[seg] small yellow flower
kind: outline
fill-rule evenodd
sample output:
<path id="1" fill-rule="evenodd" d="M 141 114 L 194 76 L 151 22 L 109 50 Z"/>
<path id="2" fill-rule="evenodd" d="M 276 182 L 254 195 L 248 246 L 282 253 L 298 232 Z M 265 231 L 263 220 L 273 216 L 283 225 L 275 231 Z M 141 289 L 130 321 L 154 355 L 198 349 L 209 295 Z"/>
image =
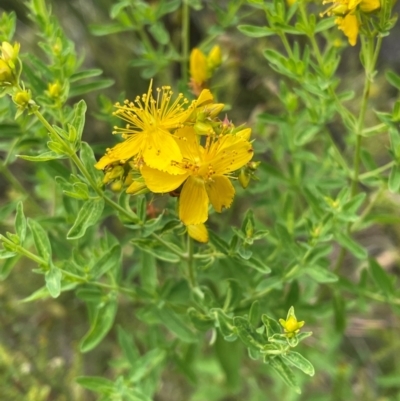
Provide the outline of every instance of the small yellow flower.
<path id="1" fill-rule="evenodd" d="M 1 57 L 4 61 L 9 62 L 13 62 L 13 63 L 17 60 L 19 53 L 20 48 L 20 44 L 15 42 L 14 46 L 7 42 L 2 42 L 1 49 L 2 53 Z"/>
<path id="2" fill-rule="evenodd" d="M 196 225 L 188 225 L 187 228 L 189 236 L 199 242 L 204 243 L 208 242 L 209 238 L 208 231 L 205 225 L 203 224 L 198 224 Z"/>
<path id="3" fill-rule="evenodd" d="M 325 12 L 321 13 L 321 16 L 326 15 L 334 15 L 339 16 L 334 20 L 340 30 L 346 35 L 351 46 L 356 46 L 360 25 L 360 23 L 356 11 L 358 9 L 365 13 L 370 13 L 380 8 L 380 0 L 325 0 L 322 4 L 333 3 Z"/>
<path id="4" fill-rule="evenodd" d="M 286 320 L 283 319 L 279 319 L 279 322 L 284 329 L 285 334 L 288 338 L 292 338 L 293 337 L 300 332 L 300 329 L 304 326 L 305 322 L 303 321 L 298 322 L 294 312 L 294 308 L 292 307 L 288 310 L 288 314 Z"/>
<path id="5" fill-rule="evenodd" d="M 118 103 L 114 106 L 118 109 L 114 114 L 127 122 L 125 128 L 115 127 L 114 134 L 121 134 L 125 140 L 107 151 L 106 155 L 96 164 L 96 168 L 101 169 L 114 162 L 124 162 L 136 156 L 142 159 L 149 166 L 164 171 L 176 174 L 176 168 L 172 165 L 172 161 L 182 161 L 182 156 L 179 147 L 170 132 L 183 126 L 184 122 L 191 116 L 195 106 L 196 100 L 189 105 L 189 101 L 180 93 L 172 103 L 171 101 L 173 93 L 169 85 L 157 89 L 157 97 L 153 98 L 151 81 L 147 94 L 137 97 L 134 102 L 126 100 L 123 105 Z"/>
<path id="6" fill-rule="evenodd" d="M 142 167 L 141 172 L 147 186 L 154 193 L 165 193 L 173 191 L 183 185 L 179 202 L 179 217 L 185 225 L 196 225 L 205 222 L 208 218 L 208 207 L 210 202 L 217 212 L 222 212 L 223 208 L 229 208 L 233 200 L 235 190 L 229 178 L 229 174 L 245 165 L 253 157 L 253 150 L 250 142 L 238 135 L 230 134 L 218 136 L 207 136 L 205 146 L 200 145 L 195 131 L 192 127 L 184 127 L 176 132 L 175 137 L 183 156 L 183 162 L 176 163 L 176 167 L 181 169 L 181 174 L 173 175 L 157 170 L 146 165 Z"/>

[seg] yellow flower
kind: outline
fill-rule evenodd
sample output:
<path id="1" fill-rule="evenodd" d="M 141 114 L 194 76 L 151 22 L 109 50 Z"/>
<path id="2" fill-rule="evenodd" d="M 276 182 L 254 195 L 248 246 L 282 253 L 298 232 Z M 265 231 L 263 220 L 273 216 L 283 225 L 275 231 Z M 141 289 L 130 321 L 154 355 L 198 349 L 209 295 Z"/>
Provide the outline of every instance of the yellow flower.
<path id="1" fill-rule="evenodd" d="M 294 337 L 295 335 L 299 333 L 300 329 L 304 326 L 305 322 L 303 321 L 298 322 L 294 312 L 294 308 L 292 307 L 288 310 L 288 314 L 286 320 L 282 319 L 279 319 L 279 322 L 282 326 L 283 327 L 287 337 L 290 338 Z"/>
<path id="2" fill-rule="evenodd" d="M 356 44 L 359 31 L 360 23 L 355 11 L 358 7 L 363 12 L 368 13 L 376 10 L 380 8 L 380 0 L 326 0 L 322 3 L 335 3 L 320 15 L 330 15 L 334 14 L 338 16 L 334 21 L 338 25 L 338 29 L 342 30 L 347 37 L 350 45 L 355 46 Z"/>
<path id="3" fill-rule="evenodd" d="M 198 224 L 196 225 L 188 225 L 187 228 L 189 236 L 199 242 L 204 243 L 208 242 L 209 238 L 208 231 L 205 225 L 203 224 Z"/>
<path id="4" fill-rule="evenodd" d="M 15 43 L 13 47 L 9 42 L 2 42 L 1 49 L 2 53 L 1 57 L 4 61 L 9 62 L 15 62 L 18 57 L 20 48 L 20 44 L 19 43 Z"/>
<path id="5" fill-rule="evenodd" d="M 220 47 L 216 44 L 211 50 L 207 58 L 207 62 L 209 73 L 208 75 L 212 75 L 212 74 L 216 68 L 217 68 L 221 65 L 222 61 L 222 56 Z"/>
<path id="6" fill-rule="evenodd" d="M 176 132 L 175 137 L 183 156 L 183 162 L 176 164 L 176 168 L 181 168 L 181 174 L 173 175 L 157 170 L 146 165 L 142 167 L 141 172 L 147 186 L 154 193 L 164 193 L 173 191 L 183 184 L 179 204 L 179 216 L 185 225 L 195 225 L 206 222 L 208 216 L 208 207 L 210 202 L 218 213 L 231 206 L 235 192 L 234 188 L 229 178 L 229 174 L 245 165 L 253 157 L 253 150 L 250 142 L 238 135 L 229 134 L 217 136 L 207 136 L 205 146 L 199 145 L 195 130 L 191 127 L 184 127 Z"/>
<path id="7" fill-rule="evenodd" d="M 347 14 L 346 16 L 342 17 L 337 17 L 334 22 L 338 25 L 338 29 L 342 30 L 345 35 L 346 35 L 351 46 L 355 46 L 357 42 L 357 39 L 359 31 L 359 27 L 360 25 L 356 15 L 352 14 Z"/>
<path id="8" fill-rule="evenodd" d="M 122 106 L 118 103 L 114 106 L 118 109 L 114 114 L 127 122 L 125 128 L 115 127 L 114 135 L 120 133 L 125 140 L 107 151 L 106 155 L 96 164 L 96 168 L 101 169 L 114 162 L 124 162 L 136 156 L 140 157 L 148 166 L 175 174 L 177 169 L 172 165 L 172 161 L 182 161 L 182 155 L 178 145 L 172 136 L 170 132 L 183 126 L 183 124 L 193 112 L 195 101 L 188 105 L 188 100 L 180 93 L 172 103 L 171 100 L 173 93 L 168 85 L 157 89 L 157 96 L 155 100 L 152 94 L 152 81 L 147 93 L 137 97 L 134 102 L 126 100 Z"/>

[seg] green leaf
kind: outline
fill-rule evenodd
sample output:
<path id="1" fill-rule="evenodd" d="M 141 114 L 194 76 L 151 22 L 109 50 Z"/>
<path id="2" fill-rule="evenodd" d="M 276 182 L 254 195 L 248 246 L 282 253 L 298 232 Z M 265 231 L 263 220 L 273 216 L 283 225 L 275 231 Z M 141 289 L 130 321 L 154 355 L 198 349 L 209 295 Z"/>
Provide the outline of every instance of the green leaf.
<path id="1" fill-rule="evenodd" d="M 1 263 L 0 266 L 0 281 L 4 281 L 8 276 L 18 261 L 21 257 L 21 256 L 17 254 L 17 255 L 12 252 L 10 252 L 2 250 L 0 254 L 0 259 L 8 259 Z M 12 256 L 7 256 L 10 255 Z"/>
<path id="2" fill-rule="evenodd" d="M 92 199 L 85 201 L 84 205 L 80 210 L 74 224 L 71 228 L 67 234 L 67 239 L 72 240 L 80 238 L 85 234 L 87 228 L 95 224 L 101 217 L 104 206 L 104 201 L 101 197 L 96 199 Z"/>
<path id="3" fill-rule="evenodd" d="M 266 328 L 267 332 L 267 338 L 271 337 L 275 334 L 280 334 L 282 333 L 282 329 L 278 322 L 274 319 L 265 314 L 263 314 L 261 318 L 262 321 Z"/>
<path id="4" fill-rule="evenodd" d="M 26 236 L 26 232 L 27 224 L 25 216 L 23 210 L 23 204 L 20 200 L 17 205 L 16 211 L 15 224 L 15 228 L 16 232 L 19 237 L 21 245 L 24 241 Z"/>
<path id="5" fill-rule="evenodd" d="M 209 235 L 211 243 L 214 245 L 217 250 L 225 254 L 228 254 L 229 252 L 229 245 L 217 235 L 212 231 L 209 231 Z"/>
<path id="6" fill-rule="evenodd" d="M 85 79 L 101 75 L 103 71 L 100 69 L 87 69 L 89 70 L 85 70 L 72 74 L 72 75 L 69 79 L 70 82 L 75 82 L 79 80 Z"/>
<path id="7" fill-rule="evenodd" d="M 180 339 L 184 342 L 190 343 L 198 341 L 196 334 L 190 330 L 183 319 L 169 308 L 163 308 L 156 311 L 157 316 L 164 325 Z"/>
<path id="8" fill-rule="evenodd" d="M 392 71 L 388 70 L 390 71 L 386 71 L 385 75 L 388 82 L 393 86 L 399 90 L 400 90 L 400 76 Z"/>
<path id="9" fill-rule="evenodd" d="M 400 166 L 393 166 L 390 173 L 388 182 L 388 186 L 389 190 L 393 193 L 395 193 L 399 192 L 400 186 Z"/>
<path id="10" fill-rule="evenodd" d="M 327 283 L 334 282 L 338 281 L 338 276 L 337 276 L 332 272 L 324 268 L 317 266 L 311 266 L 313 267 L 308 267 L 302 270 L 305 273 L 318 283 Z"/>
<path id="11" fill-rule="evenodd" d="M 121 248 L 119 245 L 115 245 L 107 250 L 100 259 L 96 261 L 91 271 L 93 278 L 98 278 L 100 277 L 110 270 L 115 268 L 119 268 L 121 264 Z"/>
<path id="12" fill-rule="evenodd" d="M 139 352 L 135 345 L 134 344 L 133 335 L 129 334 L 125 331 L 119 325 L 118 330 L 118 341 L 121 347 L 126 358 L 132 367 L 136 367 L 135 366 L 140 356 Z"/>
<path id="13" fill-rule="evenodd" d="M 252 304 L 249 312 L 249 316 L 248 320 L 250 324 L 254 327 L 256 327 L 259 325 L 260 321 L 260 308 L 259 301 L 255 300 Z"/>
<path id="14" fill-rule="evenodd" d="M 182 0 L 162 0 L 161 2 L 160 0 L 158 7 L 156 11 L 156 18 L 158 19 L 164 15 L 167 14 L 171 13 L 175 11 L 179 8 L 181 1 Z"/>
<path id="15" fill-rule="evenodd" d="M 377 286 L 384 294 L 388 295 L 392 295 L 394 292 L 393 284 L 391 279 L 387 272 L 383 269 L 377 261 L 373 259 L 369 259 L 369 270 L 372 277 L 374 281 Z"/>
<path id="16" fill-rule="evenodd" d="M 271 29 L 267 27 L 263 27 L 250 25 L 238 25 L 238 30 L 247 36 L 252 37 L 258 38 L 259 37 L 271 36 L 275 34 L 275 32 Z"/>
<path id="17" fill-rule="evenodd" d="M 296 393 L 301 394 L 301 390 L 298 386 L 296 382 L 295 377 L 293 373 L 289 367 L 284 362 L 281 357 L 278 356 L 270 358 L 266 358 L 265 362 L 269 364 L 288 386 L 292 388 Z"/>
<path id="18" fill-rule="evenodd" d="M 141 380 L 153 370 L 157 368 L 163 362 L 167 355 L 165 350 L 155 348 L 148 352 L 143 356 L 135 362 L 135 364 L 132 368 L 132 373 L 129 377 L 129 381 L 133 383 L 138 382 Z"/>
<path id="19" fill-rule="evenodd" d="M 104 79 L 100 80 L 96 80 L 98 81 L 82 84 L 71 85 L 70 94 L 69 92 L 69 97 L 73 97 L 80 96 L 84 94 L 98 90 L 107 88 L 113 85 L 115 81 L 111 79 Z"/>
<path id="20" fill-rule="evenodd" d="M 285 360 L 289 361 L 292 365 L 301 370 L 306 374 L 310 376 L 314 376 L 315 372 L 315 370 L 313 366 L 310 361 L 309 361 L 300 354 L 296 352 L 292 351 L 287 352 L 289 353 L 283 354 L 282 353 L 282 358 Z"/>
<path id="21" fill-rule="evenodd" d="M 50 295 L 54 298 L 56 298 L 60 295 L 61 289 L 61 282 L 62 274 L 60 270 L 56 267 L 52 265 L 51 266 L 50 270 L 47 271 L 45 275 L 46 286 L 48 290 Z"/>
<path id="22" fill-rule="evenodd" d="M 251 259 L 246 260 L 240 259 L 240 262 L 242 264 L 256 270 L 261 273 L 266 274 L 270 273 L 271 271 L 270 267 L 266 265 L 260 260 L 254 257 L 249 258 Z M 234 259 L 239 260 L 238 257 Z"/>
<path id="23" fill-rule="evenodd" d="M 74 115 L 73 119 L 71 123 L 72 125 L 76 130 L 76 134 L 77 136 L 76 141 L 80 143 L 85 123 L 85 115 L 87 108 L 86 104 L 84 100 L 80 100 L 77 104 L 74 105 Z M 82 157 L 82 149 L 81 151 L 81 159 Z M 93 158 L 94 160 L 94 155 Z"/>
<path id="24" fill-rule="evenodd" d="M 102 377 L 88 376 L 81 376 L 77 378 L 76 377 L 76 382 L 79 384 L 83 387 L 92 391 L 93 391 L 105 394 L 111 394 L 114 390 L 114 384 L 113 382 Z"/>
<path id="25" fill-rule="evenodd" d="M 47 233 L 39 223 L 31 219 L 28 219 L 28 225 L 31 231 L 37 252 L 46 262 L 50 261 L 52 257 L 52 251 L 50 242 Z"/>
<path id="26" fill-rule="evenodd" d="M 150 24 L 149 31 L 155 40 L 159 43 L 163 45 L 167 44 L 170 40 L 170 37 L 168 32 L 165 28 L 163 22 L 159 21 L 155 23 L 151 25 Z"/>
<path id="27" fill-rule="evenodd" d="M 97 308 L 96 313 L 91 324 L 91 326 L 88 332 L 82 339 L 80 343 L 80 349 L 82 353 L 88 352 L 96 347 L 103 339 L 112 327 L 117 310 L 118 304 L 116 299 L 110 299 L 106 304 L 102 306 Z"/>
<path id="28" fill-rule="evenodd" d="M 41 162 L 58 159 L 66 158 L 66 156 L 65 155 L 56 153 L 52 151 L 48 151 L 36 156 L 26 155 L 17 155 L 19 158 L 30 161 L 37 162 Z"/>
<path id="29" fill-rule="evenodd" d="M 20 302 L 25 303 L 35 301 L 41 299 L 46 299 L 50 297 L 49 289 L 45 286 L 44 286 L 29 296 L 21 300 Z M 78 284 L 79 283 L 62 283 L 61 286 L 61 292 L 64 292 L 72 290 L 76 288 Z"/>
<path id="30" fill-rule="evenodd" d="M 333 18 L 322 18 L 317 24 L 314 32 L 316 33 L 324 31 L 329 29 L 335 26 L 335 19 Z"/>
<path id="31" fill-rule="evenodd" d="M 92 180 L 96 183 L 97 187 L 99 187 L 103 185 L 102 181 L 104 176 L 102 171 L 95 168 L 94 166 L 97 162 L 94 155 L 92 148 L 85 142 L 81 142 L 80 158 L 82 162 L 86 168 Z"/>
<path id="32" fill-rule="evenodd" d="M 348 250 L 355 256 L 359 259 L 365 259 L 368 257 L 368 253 L 366 249 L 360 245 L 346 234 L 344 233 L 336 233 L 335 238 L 336 236 L 336 239 L 339 243 L 341 245 Z"/>

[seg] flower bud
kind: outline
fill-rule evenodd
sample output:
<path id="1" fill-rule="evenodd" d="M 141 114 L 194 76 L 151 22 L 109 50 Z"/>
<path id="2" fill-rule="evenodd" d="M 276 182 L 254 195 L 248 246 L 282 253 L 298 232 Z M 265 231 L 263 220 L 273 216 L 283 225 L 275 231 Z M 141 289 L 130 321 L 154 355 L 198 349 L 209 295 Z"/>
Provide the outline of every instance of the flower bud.
<path id="1" fill-rule="evenodd" d="M 0 84 L 2 83 L 9 82 L 9 83 L 13 81 L 13 76 L 12 71 L 8 64 L 2 59 L 0 59 Z"/>
<path id="2" fill-rule="evenodd" d="M 15 62 L 15 61 L 18 57 L 19 53 L 20 45 L 19 43 L 15 43 L 13 47 L 9 42 L 2 42 L 1 51 L 2 49 L 2 55 L 1 57 L 4 61 L 9 62 Z"/>
<path id="3" fill-rule="evenodd" d="M 27 107 L 31 99 L 31 95 L 30 91 L 26 90 L 21 90 L 14 94 L 13 99 L 16 105 L 23 109 Z"/>
<path id="4" fill-rule="evenodd" d="M 191 78 L 196 84 L 200 85 L 207 80 L 207 61 L 206 57 L 202 51 L 195 47 L 191 52 L 190 57 L 190 74 Z"/>
<path id="5" fill-rule="evenodd" d="M 133 181 L 131 185 L 127 188 L 126 193 L 133 195 L 145 194 L 145 193 L 149 192 L 145 183 L 144 180 L 135 180 L 137 181 Z"/>
<path id="6" fill-rule="evenodd" d="M 48 86 L 48 93 L 49 97 L 55 99 L 59 97 L 61 93 L 61 88 L 62 90 L 60 83 L 57 81 L 53 82 L 55 83 L 49 83 Z"/>
<path id="7" fill-rule="evenodd" d="M 222 61 L 222 56 L 220 47 L 216 44 L 211 50 L 208 56 L 207 60 L 208 66 L 211 71 L 212 72 L 221 65 Z"/>

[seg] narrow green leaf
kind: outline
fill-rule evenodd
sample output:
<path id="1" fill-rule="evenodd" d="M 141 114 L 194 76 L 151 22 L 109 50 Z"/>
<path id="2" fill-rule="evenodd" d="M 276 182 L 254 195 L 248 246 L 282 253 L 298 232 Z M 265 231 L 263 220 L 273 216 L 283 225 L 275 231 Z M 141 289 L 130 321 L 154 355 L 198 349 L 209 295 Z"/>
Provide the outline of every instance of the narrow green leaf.
<path id="1" fill-rule="evenodd" d="M 364 259 L 367 258 L 368 254 L 367 250 L 347 235 L 348 234 L 342 233 L 336 233 L 335 238 L 336 236 L 336 239 L 339 243 L 341 245 L 348 250 L 355 256 L 360 259 Z"/>
<path id="2" fill-rule="evenodd" d="M 104 79 L 84 84 L 79 84 L 71 85 L 71 87 L 69 95 L 70 97 L 74 97 L 98 90 L 107 88 L 113 85 L 114 84 L 114 80 L 110 79 Z"/>
<path id="3" fill-rule="evenodd" d="M 170 309 L 166 308 L 158 309 L 156 313 L 161 322 L 172 332 L 180 339 L 184 342 L 191 343 L 197 341 L 197 336 L 193 333 L 191 329 L 189 329 L 184 320 L 178 315 Z"/>
<path id="4" fill-rule="evenodd" d="M 249 322 L 253 327 L 257 327 L 259 325 L 260 321 L 260 309 L 259 300 L 258 302 L 257 300 L 252 303 L 249 313 L 249 319 L 248 317 Z"/>
<path id="5" fill-rule="evenodd" d="M 45 276 L 46 286 L 48 290 L 50 295 L 54 298 L 56 298 L 60 295 L 61 289 L 61 282 L 62 274 L 60 270 L 56 267 L 52 265 L 50 269 L 46 272 Z"/>
<path id="6" fill-rule="evenodd" d="M 76 377 L 76 382 L 82 386 L 83 387 L 92 391 L 99 392 L 99 393 L 110 394 L 114 391 L 114 384 L 113 382 L 102 377 L 88 376 L 81 376 L 77 378 Z"/>
<path id="7" fill-rule="evenodd" d="M 52 257 L 52 251 L 50 241 L 47 233 L 39 223 L 31 219 L 28 219 L 28 225 L 31 231 L 37 252 L 46 262 L 50 261 Z"/>
<path id="8" fill-rule="evenodd" d="M 168 32 L 165 28 L 163 23 L 161 21 L 157 21 L 157 22 L 149 26 L 149 31 L 155 40 L 159 43 L 163 45 L 167 44 L 170 40 L 170 37 Z"/>
<path id="9" fill-rule="evenodd" d="M 102 70 L 100 69 L 87 69 L 89 70 L 85 70 L 75 73 L 69 78 L 70 82 L 75 82 L 79 80 L 85 79 L 101 75 L 102 74 Z"/>
<path id="10" fill-rule="evenodd" d="M 134 343 L 133 337 L 134 336 L 129 334 L 119 326 L 118 329 L 118 341 L 122 349 L 125 356 L 129 362 L 133 368 L 136 364 L 140 356 L 139 352 Z"/>
<path id="11" fill-rule="evenodd" d="M 2 259 L 2 255 L 6 255 L 5 259 L 7 259 L 1 263 L 0 266 L 0 281 L 4 281 L 9 275 L 11 271 L 14 267 L 20 258 L 22 256 L 12 253 L 13 252 L 4 251 L 2 250 L 0 254 L 0 259 Z M 7 256 L 7 255 L 11 255 L 12 256 Z"/>
<path id="12" fill-rule="evenodd" d="M 110 270 L 115 268 L 119 268 L 121 263 L 121 248 L 119 245 L 115 245 L 108 250 L 107 250 L 101 258 L 97 260 L 92 269 L 91 273 L 95 279 L 100 277 Z"/>
<path id="13" fill-rule="evenodd" d="M 76 129 L 77 139 L 78 143 L 79 141 L 80 143 L 85 123 L 85 115 L 87 108 L 86 104 L 84 100 L 80 100 L 77 104 L 74 105 L 74 116 L 72 122 L 73 127 Z M 82 158 L 82 153 L 81 156 Z"/>
<path id="14" fill-rule="evenodd" d="M 313 267 L 308 267 L 304 269 L 303 268 L 304 274 L 305 273 L 318 283 L 327 283 L 334 282 L 338 281 L 338 276 L 337 276 L 332 272 L 324 268 L 317 266 L 311 266 Z"/>
<path id="15" fill-rule="evenodd" d="M 102 171 L 95 168 L 96 160 L 92 148 L 85 142 L 81 142 L 80 159 L 84 165 L 89 173 L 89 174 L 98 187 L 102 186 L 103 175 Z"/>
<path id="16" fill-rule="evenodd" d="M 285 354 L 281 354 L 283 359 L 288 361 L 294 366 L 301 370 L 306 374 L 310 376 L 314 376 L 315 372 L 315 370 L 313 366 L 310 361 L 309 361 L 300 354 L 298 352 L 290 351 L 289 352 Z"/>
<path id="17" fill-rule="evenodd" d="M 266 328 L 268 337 L 272 337 L 275 334 L 280 334 L 282 333 L 282 329 L 278 322 L 274 319 L 270 317 L 265 314 L 263 314 L 261 318 L 262 321 Z"/>
<path id="18" fill-rule="evenodd" d="M 44 286 L 27 297 L 21 300 L 20 302 L 25 303 L 35 301 L 41 299 L 46 299 L 50 297 L 51 296 L 47 287 L 45 286 Z M 61 292 L 64 292 L 72 290 L 76 288 L 78 284 L 79 283 L 62 283 L 61 286 Z"/>
<path id="19" fill-rule="evenodd" d="M 97 308 L 96 315 L 91 324 L 91 326 L 88 332 L 82 339 L 80 343 L 80 349 L 82 353 L 88 352 L 96 347 L 103 339 L 112 327 L 117 310 L 118 304 L 116 298 L 108 301 L 104 306 Z"/>
<path id="20" fill-rule="evenodd" d="M 159 366 L 163 362 L 167 355 L 165 350 L 155 348 L 148 352 L 143 356 L 136 361 L 134 367 L 132 367 L 132 373 L 129 378 L 129 381 L 133 383 L 139 382 L 141 380 L 153 370 Z"/>
<path id="21" fill-rule="evenodd" d="M 67 239 L 72 240 L 80 238 L 85 234 L 87 228 L 95 224 L 101 217 L 104 206 L 104 201 L 101 197 L 96 199 L 91 199 L 85 202 L 83 206 L 80 210 L 74 224 L 69 231 L 67 235 Z"/>
<path id="22" fill-rule="evenodd" d="M 238 30 L 247 36 L 252 37 L 258 38 L 259 37 L 271 36 L 275 34 L 275 32 L 269 28 L 267 27 L 263 27 L 251 25 L 238 25 Z"/>
<path id="23" fill-rule="evenodd" d="M 24 241 L 26 236 L 26 232 L 27 224 L 25 216 L 23 210 L 23 203 L 20 201 L 17 205 L 16 211 L 15 224 L 15 229 L 17 234 L 18 234 L 20 241 L 22 245 Z"/>
<path id="24" fill-rule="evenodd" d="M 296 382 L 295 377 L 292 371 L 291 370 L 282 359 L 281 357 L 277 356 L 278 357 L 268 358 L 267 357 L 266 361 L 275 371 L 283 380 L 287 385 L 293 389 L 296 393 L 301 394 L 301 390 L 298 386 Z"/>
<path id="25" fill-rule="evenodd" d="M 385 75 L 388 82 L 393 86 L 399 90 L 400 90 L 400 76 L 392 71 L 388 70 Z"/>
<path id="26" fill-rule="evenodd" d="M 241 259 L 240 263 L 251 268 L 256 270 L 261 273 L 266 274 L 270 273 L 271 271 L 270 267 L 265 264 L 260 260 L 254 257 L 249 258 L 251 259 L 245 260 Z M 235 258 L 236 261 L 239 258 Z"/>
<path id="27" fill-rule="evenodd" d="M 26 155 L 17 155 L 19 158 L 30 161 L 37 162 L 41 162 L 58 159 L 66 158 L 66 156 L 52 151 L 48 151 L 36 156 Z"/>
<path id="28" fill-rule="evenodd" d="M 396 193 L 399 192 L 400 186 L 400 166 L 393 166 L 390 172 L 388 183 L 388 187 L 389 189 L 392 193 Z"/>
<path id="29" fill-rule="evenodd" d="M 384 294 L 388 295 L 392 295 L 394 292 L 393 284 L 391 279 L 389 275 L 380 265 L 376 260 L 370 258 L 369 263 L 369 270 L 372 277 L 374 281 L 377 286 Z"/>

